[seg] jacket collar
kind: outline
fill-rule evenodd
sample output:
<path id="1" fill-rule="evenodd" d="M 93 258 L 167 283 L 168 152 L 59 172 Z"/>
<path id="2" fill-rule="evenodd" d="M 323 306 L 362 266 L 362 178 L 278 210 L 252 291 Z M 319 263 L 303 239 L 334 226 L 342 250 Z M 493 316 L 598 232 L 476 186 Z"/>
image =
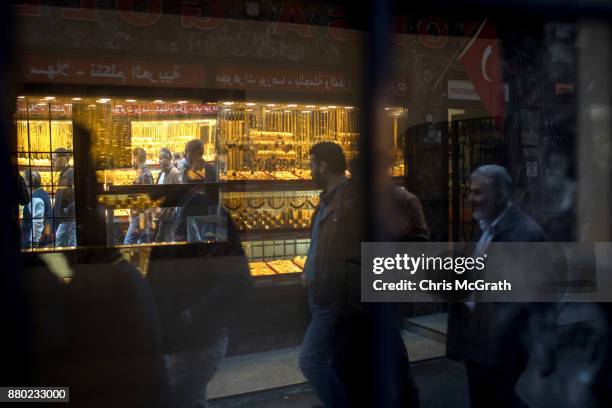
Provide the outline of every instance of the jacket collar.
<path id="1" fill-rule="evenodd" d="M 348 183 L 349 179 L 345 179 L 345 180 L 341 182 L 337 185 L 331 190 L 330 191 L 324 190 L 320 193 L 319 198 L 320 196 L 320 201 L 326 206 L 331 203 L 338 194 L 340 191 L 344 189 Z"/>
<path id="2" fill-rule="evenodd" d="M 343 189 L 348 185 L 348 179 L 347 179 L 337 185 L 333 190 L 329 191 L 325 191 L 321 192 L 320 197 L 320 202 L 321 202 L 319 210 L 323 207 L 324 212 L 320 221 L 322 221 L 326 219 L 340 207 L 340 202 L 339 198 Z"/>
<path id="3" fill-rule="evenodd" d="M 511 202 L 508 207 L 504 212 L 501 217 L 496 224 L 494 228 L 496 237 L 499 234 L 507 231 L 515 227 L 521 214 L 520 210 Z"/>

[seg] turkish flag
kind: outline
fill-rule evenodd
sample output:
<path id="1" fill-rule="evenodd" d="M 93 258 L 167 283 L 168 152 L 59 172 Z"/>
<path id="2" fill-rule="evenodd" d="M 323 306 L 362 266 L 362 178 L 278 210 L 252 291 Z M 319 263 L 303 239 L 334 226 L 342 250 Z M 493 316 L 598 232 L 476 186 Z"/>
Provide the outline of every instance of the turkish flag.
<path id="1" fill-rule="evenodd" d="M 505 113 L 505 103 L 501 64 L 500 52 L 495 27 L 486 18 L 479 26 L 457 59 L 463 66 L 469 79 L 471 80 L 483 104 L 489 113 L 494 119 L 499 129 L 502 129 L 504 113 Z"/>

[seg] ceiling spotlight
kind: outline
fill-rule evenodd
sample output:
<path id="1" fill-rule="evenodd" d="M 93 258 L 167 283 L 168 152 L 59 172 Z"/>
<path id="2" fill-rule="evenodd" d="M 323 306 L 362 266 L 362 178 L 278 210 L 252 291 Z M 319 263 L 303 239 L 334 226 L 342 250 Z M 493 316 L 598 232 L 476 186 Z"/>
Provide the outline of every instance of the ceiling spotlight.
<path id="1" fill-rule="evenodd" d="M 158 100 L 154 100 L 153 103 L 155 103 L 159 104 L 163 103 L 163 100 L 157 99 Z"/>
<path id="2" fill-rule="evenodd" d="M 309 108 L 315 108 L 315 105 L 307 105 L 304 107 Z"/>
<path id="3" fill-rule="evenodd" d="M 277 106 L 274 104 L 268 104 L 265 106 L 272 107 Z"/>
<path id="4" fill-rule="evenodd" d="M 297 107 L 297 104 L 288 104 L 287 107 Z"/>
<path id="5" fill-rule="evenodd" d="M 184 104 L 188 103 L 188 101 L 182 100 L 180 101 L 178 101 L 177 104 Z"/>
<path id="6" fill-rule="evenodd" d="M 345 109 L 350 110 L 350 109 L 354 109 L 354 107 L 352 106 L 346 106 Z"/>
<path id="7" fill-rule="evenodd" d="M 25 99 L 25 96 L 18 96 L 18 99 Z"/>
<path id="8" fill-rule="evenodd" d="M 245 104 L 247 105 L 245 106 L 254 106 L 257 104 L 250 102 Z"/>
<path id="9" fill-rule="evenodd" d="M 111 100 L 108 98 L 101 98 L 95 101 L 98 103 L 103 103 L 101 104 L 107 103 Z"/>
<path id="10" fill-rule="evenodd" d="M 51 96 L 47 96 L 47 97 L 42 98 L 47 101 L 50 101 L 55 100 L 55 97 Z"/>
<path id="11" fill-rule="evenodd" d="M 234 104 L 234 102 L 223 102 L 223 105 L 230 106 Z"/>
<path id="12" fill-rule="evenodd" d="M 75 97 L 71 99 L 74 101 L 80 101 L 83 99 L 79 97 Z"/>
<path id="13" fill-rule="evenodd" d="M 330 109 L 334 109 L 338 107 L 337 106 L 331 105 L 327 107 Z"/>
<path id="14" fill-rule="evenodd" d="M 138 102 L 134 99 L 126 99 L 126 102 L 131 103 L 133 103 Z"/>

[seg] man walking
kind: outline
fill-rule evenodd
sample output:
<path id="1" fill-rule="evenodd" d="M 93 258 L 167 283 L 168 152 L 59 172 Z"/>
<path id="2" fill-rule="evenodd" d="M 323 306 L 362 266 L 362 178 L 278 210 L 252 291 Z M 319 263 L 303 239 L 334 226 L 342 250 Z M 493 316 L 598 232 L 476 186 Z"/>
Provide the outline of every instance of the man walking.
<path id="1" fill-rule="evenodd" d="M 74 193 L 74 170 L 69 164 L 71 154 L 67 148 L 60 147 L 55 150 L 52 155 L 53 170 L 60 172 L 57 186 L 55 192 L 55 198 L 53 210 L 54 223 L 57 225 L 55 243 L 56 247 L 72 247 L 76 246 L 75 196 Z"/>
<path id="2" fill-rule="evenodd" d="M 218 210 L 214 199 L 208 195 L 206 191 L 193 190 L 181 203 L 177 208 L 176 227 L 175 233 L 178 240 L 185 240 L 189 242 L 196 242 L 216 240 L 226 234 L 226 229 L 205 221 L 208 216 L 217 214 Z M 216 168 L 204 160 L 204 143 L 198 139 L 193 139 L 185 145 L 185 155 L 186 163 L 180 175 L 181 183 L 186 184 L 192 184 L 209 183 L 218 181 L 218 176 Z"/>
<path id="3" fill-rule="evenodd" d="M 449 313 L 447 347 L 448 357 L 465 360 L 471 404 L 473 408 L 508 407 L 522 407 L 526 406 L 514 390 L 521 374 L 525 369 L 531 353 L 540 364 L 541 374 L 551 373 L 552 361 L 543 344 L 545 326 L 549 324 L 551 307 L 533 303 L 477 302 L 477 296 L 472 296 L 464 302 L 451 303 Z M 512 254 L 509 248 L 492 247 L 495 242 L 512 242 L 535 243 L 548 241 L 548 237 L 536 222 L 522 212 L 511 202 L 513 187 L 512 180 L 506 169 L 497 165 L 484 165 L 472 172 L 469 200 L 473 208 L 473 217 L 479 222 L 482 233 L 476 245 L 474 256 L 488 255 L 486 271 L 493 273 L 506 270 L 509 276 L 524 276 L 538 282 L 546 271 L 534 265 L 553 254 L 539 249 L 543 245 L 530 244 L 532 254 Z M 550 264 L 540 263 L 544 266 L 550 271 Z"/>
<path id="4" fill-rule="evenodd" d="M 49 226 L 49 222 L 53 215 L 53 209 L 49 195 L 41 186 L 41 178 L 38 172 L 29 170 L 25 170 L 25 177 L 26 185 L 31 193 L 31 199 L 29 203 L 24 206 L 22 216 L 22 225 L 23 233 L 22 248 L 42 247 L 47 245 L 51 232 L 48 230 Z"/>
<path id="5" fill-rule="evenodd" d="M 147 211 L 141 212 L 134 210 L 130 210 L 130 223 L 124 240 L 124 244 L 133 244 L 146 242 L 150 242 L 150 235 L 151 225 L 150 215 Z M 142 148 L 135 148 L 133 151 L 133 164 L 134 168 L 138 169 L 138 174 L 133 184 L 137 185 L 148 184 L 153 184 L 153 178 L 151 173 L 146 164 L 146 151 Z"/>
<path id="6" fill-rule="evenodd" d="M 160 171 L 155 184 L 180 184 L 180 177 L 179 170 L 172 165 L 172 154 L 170 150 L 166 148 L 161 148 L 159 155 Z M 174 240 L 174 231 L 176 212 L 175 206 L 170 208 L 162 208 L 159 213 L 159 219 L 158 230 L 156 238 L 156 242 L 170 242 Z"/>
<path id="7" fill-rule="evenodd" d="M 354 211 L 356 207 L 356 197 L 345 174 L 346 166 L 346 159 L 339 145 L 329 142 L 321 142 L 310 149 L 310 170 L 316 187 L 323 190 L 312 220 L 310 248 L 304 270 L 303 278 L 308 291 L 308 298 L 311 315 L 311 321 L 305 335 L 299 360 L 301 370 L 314 389 L 317 396 L 325 407 L 346 407 L 346 390 L 333 363 L 335 356 L 345 340 L 340 329 L 342 316 L 348 306 L 346 278 L 347 263 L 351 250 L 358 251 L 359 235 Z"/>

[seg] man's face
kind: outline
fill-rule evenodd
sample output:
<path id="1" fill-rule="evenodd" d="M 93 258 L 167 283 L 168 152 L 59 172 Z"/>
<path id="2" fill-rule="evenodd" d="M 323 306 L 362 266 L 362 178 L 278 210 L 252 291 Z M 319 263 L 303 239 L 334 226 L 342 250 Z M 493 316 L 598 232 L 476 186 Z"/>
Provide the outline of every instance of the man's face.
<path id="1" fill-rule="evenodd" d="M 325 176 L 327 165 L 327 163 L 323 162 L 316 162 L 314 155 L 310 155 L 310 161 L 309 166 L 311 174 L 312 179 L 316 187 L 320 189 L 325 189 L 327 182 Z"/>
<path id="2" fill-rule="evenodd" d="M 53 153 L 52 156 L 52 164 L 54 169 L 60 169 L 60 170 L 65 168 L 68 162 L 68 158 L 59 156 L 57 153 Z"/>
<path id="3" fill-rule="evenodd" d="M 165 154 L 163 153 L 159 155 L 159 163 L 161 168 L 163 169 L 167 169 L 171 167 L 172 166 L 172 162 L 171 159 Z"/>
<path id="4" fill-rule="evenodd" d="M 492 220 L 497 215 L 496 212 L 498 210 L 501 198 L 501 193 L 495 189 L 492 182 L 485 177 L 476 175 L 471 177 L 470 192 L 468 200 L 472 206 L 474 219 L 479 220 Z"/>
<path id="5" fill-rule="evenodd" d="M 197 149 L 194 149 L 188 152 L 185 152 L 185 159 L 188 164 L 191 165 L 197 162 L 200 157 L 198 154 Z"/>

